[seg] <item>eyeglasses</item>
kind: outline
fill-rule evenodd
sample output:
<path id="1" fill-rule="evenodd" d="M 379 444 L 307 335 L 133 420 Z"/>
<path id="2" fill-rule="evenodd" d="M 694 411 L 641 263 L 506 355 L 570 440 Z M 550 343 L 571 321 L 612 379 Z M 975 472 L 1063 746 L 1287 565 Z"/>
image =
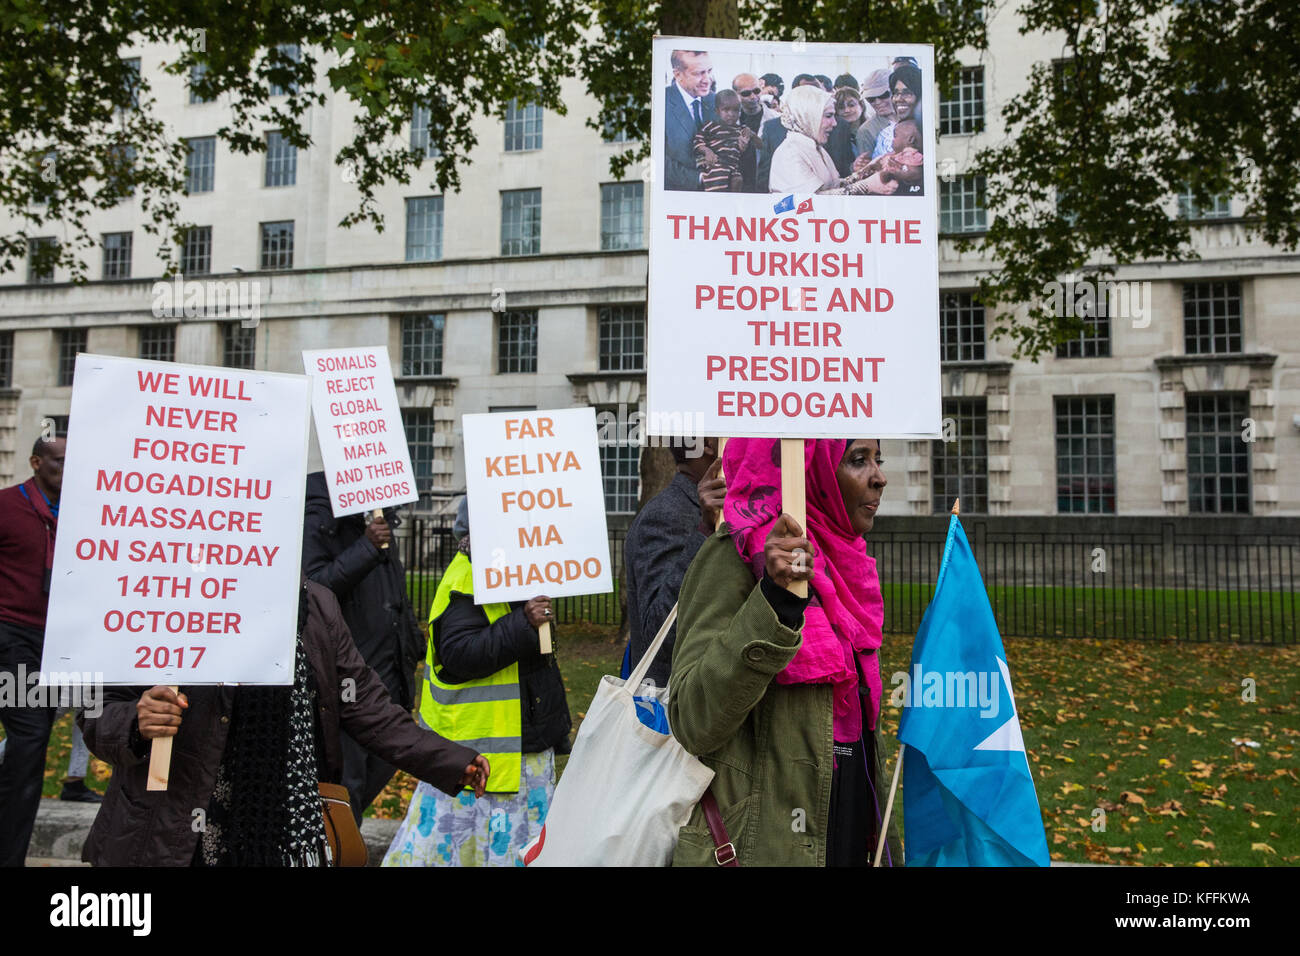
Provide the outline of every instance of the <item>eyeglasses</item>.
<path id="1" fill-rule="evenodd" d="M 893 92 L 893 98 L 905 99 L 909 98 L 915 100 L 917 95 L 915 92 L 908 90 L 904 90 L 900 91 Z"/>
<path id="2" fill-rule="evenodd" d="M 888 92 L 877 96 L 867 96 L 866 98 L 868 102 L 875 102 L 890 99 L 892 95 Z"/>
<path id="3" fill-rule="evenodd" d="M 757 88 L 747 90 L 742 90 L 736 91 L 741 97 L 748 97 L 757 96 L 761 93 L 761 89 Z"/>

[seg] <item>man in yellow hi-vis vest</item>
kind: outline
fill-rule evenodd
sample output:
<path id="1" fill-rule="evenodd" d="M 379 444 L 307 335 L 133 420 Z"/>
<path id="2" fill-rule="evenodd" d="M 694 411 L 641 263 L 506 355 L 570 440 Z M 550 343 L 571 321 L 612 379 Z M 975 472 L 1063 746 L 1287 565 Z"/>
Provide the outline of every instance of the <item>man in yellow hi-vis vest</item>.
<path id="1" fill-rule="evenodd" d="M 419 710 L 420 721 L 440 734 L 477 750 L 489 760 L 492 770 L 484 799 L 475 802 L 464 794 L 450 797 L 421 784 L 412 798 L 405 821 L 391 844 L 384 865 L 517 865 L 517 851 L 540 832 L 555 784 L 554 755 L 568 752 L 571 724 L 563 682 L 554 654 L 541 654 L 538 626 L 554 619 L 550 598 L 543 596 L 512 604 L 474 604 L 467 510 L 463 504 L 456 524 L 461 534 L 458 552 L 438 585 L 430 615 L 430 638 Z"/>

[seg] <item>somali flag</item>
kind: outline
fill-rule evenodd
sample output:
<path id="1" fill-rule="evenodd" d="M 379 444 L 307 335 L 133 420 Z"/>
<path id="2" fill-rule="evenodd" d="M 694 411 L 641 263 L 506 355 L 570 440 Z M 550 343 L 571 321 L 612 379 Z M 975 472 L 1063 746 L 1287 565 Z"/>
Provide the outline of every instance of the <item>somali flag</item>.
<path id="1" fill-rule="evenodd" d="M 786 196 L 774 204 L 774 213 L 778 214 L 784 212 L 794 210 L 794 198 L 792 194 Z"/>
<path id="2" fill-rule="evenodd" d="M 903 796 L 906 857 L 908 866 L 1049 866 L 1050 859 L 1040 810 L 1015 707 L 1006 657 L 980 573 L 958 518 L 954 514 L 950 523 L 936 590 L 924 616 L 914 644 L 899 738 L 904 745 Z"/>

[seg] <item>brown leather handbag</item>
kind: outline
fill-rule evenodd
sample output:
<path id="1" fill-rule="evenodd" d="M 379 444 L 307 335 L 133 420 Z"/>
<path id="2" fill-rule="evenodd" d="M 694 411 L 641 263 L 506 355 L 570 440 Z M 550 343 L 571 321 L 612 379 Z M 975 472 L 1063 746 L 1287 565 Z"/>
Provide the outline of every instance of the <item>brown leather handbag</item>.
<path id="1" fill-rule="evenodd" d="M 325 833 L 331 856 L 330 865 L 340 867 L 364 867 L 368 859 L 368 851 L 351 810 L 348 790 L 342 785 L 320 782 L 319 787 L 323 811 Z"/>

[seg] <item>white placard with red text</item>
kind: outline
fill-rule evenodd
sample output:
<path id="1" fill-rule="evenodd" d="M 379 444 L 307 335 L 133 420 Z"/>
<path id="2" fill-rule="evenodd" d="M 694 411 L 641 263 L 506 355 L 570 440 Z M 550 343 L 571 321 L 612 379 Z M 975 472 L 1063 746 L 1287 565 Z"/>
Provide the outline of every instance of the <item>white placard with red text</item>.
<path id="1" fill-rule="evenodd" d="M 933 48 L 924 44 L 821 44 L 676 37 L 653 40 L 652 155 L 649 274 L 647 434 L 810 437 L 939 437 L 941 424 L 938 275 L 938 235 Z M 746 191 L 707 191 L 707 154 L 689 148 L 693 120 L 671 62 L 674 49 L 688 53 L 680 79 L 699 90 L 730 90 L 735 76 L 774 73 L 783 78 L 787 98 L 798 75 L 853 76 L 861 86 L 875 69 L 892 70 L 899 57 L 911 57 L 920 75 L 916 130 L 924 159 L 919 176 L 914 160 L 889 172 L 893 194 L 827 195 L 814 189 L 763 191 L 757 173 Z M 772 154 L 779 159 L 782 149 L 812 148 L 812 138 L 788 132 Z M 701 102 L 716 104 L 716 93 L 706 93 Z"/>
<path id="2" fill-rule="evenodd" d="M 313 379 L 312 410 L 334 517 L 338 517 L 419 500 L 387 350 L 384 346 L 302 351 L 307 374 Z"/>
<path id="3" fill-rule="evenodd" d="M 309 379 L 301 376 L 80 354 L 76 361 L 42 670 L 102 673 L 105 684 L 186 685 L 225 683 L 291 684 L 301 573 L 300 566 L 309 420 Z"/>
<path id="4" fill-rule="evenodd" d="M 544 594 L 551 597 L 609 592 L 612 588 L 603 488 L 594 408 L 583 407 L 557 410 L 463 415 L 463 429 L 475 603 L 507 602 Z"/>

